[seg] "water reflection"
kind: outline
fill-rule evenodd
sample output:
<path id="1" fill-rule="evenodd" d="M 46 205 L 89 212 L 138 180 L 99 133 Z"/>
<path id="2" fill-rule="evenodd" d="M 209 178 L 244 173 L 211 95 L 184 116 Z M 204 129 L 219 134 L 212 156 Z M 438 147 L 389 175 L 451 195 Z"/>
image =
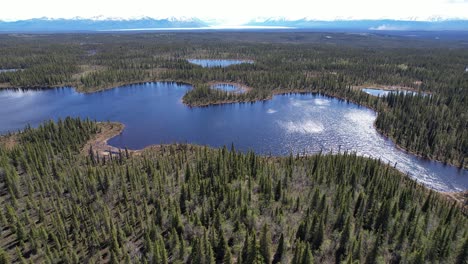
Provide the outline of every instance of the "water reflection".
<path id="1" fill-rule="evenodd" d="M 362 91 L 369 94 L 373 96 L 377 96 L 379 97 L 386 96 L 391 93 L 393 94 L 398 93 L 402 93 L 406 95 L 416 95 L 420 94 L 419 92 L 415 91 L 405 90 L 400 89 L 398 90 L 376 89 L 378 88 L 364 88 L 366 89 L 362 89 Z M 421 93 L 424 97 L 426 94 L 427 93 Z"/>
<path id="2" fill-rule="evenodd" d="M 35 91 L 5 90 L 0 92 L 0 133 L 5 133 L 23 128 L 28 122 L 35 127 L 44 120 L 62 118 L 69 116 L 88 117 L 102 121 L 110 120 L 123 122 L 127 127 L 122 134 L 110 140 L 110 144 L 122 148 L 139 149 L 152 144 L 182 142 L 187 142 L 218 147 L 234 143 L 237 149 L 244 151 L 253 150 L 260 154 L 285 155 L 292 153 L 315 153 L 321 151 L 353 150 L 359 155 L 377 158 L 396 167 L 422 183 L 435 189 L 443 191 L 460 191 L 468 189 L 468 171 L 422 159 L 398 149 L 391 141 L 381 136 L 372 126 L 377 114 L 371 110 L 354 104 L 323 96 L 310 94 L 291 94 L 274 96 L 272 100 L 254 103 L 240 103 L 199 108 L 189 108 L 181 103 L 181 98 L 191 86 L 173 83 L 147 83 L 128 86 L 91 94 L 80 94 L 69 88 L 64 88 Z"/>
<path id="3" fill-rule="evenodd" d="M 240 86 L 235 84 L 219 83 L 211 86 L 212 89 L 217 89 L 228 92 L 233 93 L 243 93 L 246 91 Z"/>
<path id="4" fill-rule="evenodd" d="M 217 59 L 189 59 L 188 62 L 205 67 L 227 67 L 231 65 L 243 64 L 244 63 L 252 64 L 254 62 L 250 60 L 237 60 Z"/>

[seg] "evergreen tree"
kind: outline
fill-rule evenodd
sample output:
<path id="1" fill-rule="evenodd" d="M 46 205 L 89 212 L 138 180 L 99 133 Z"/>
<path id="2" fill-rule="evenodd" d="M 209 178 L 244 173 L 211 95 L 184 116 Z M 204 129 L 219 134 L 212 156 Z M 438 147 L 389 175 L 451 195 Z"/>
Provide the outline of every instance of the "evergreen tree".
<path id="1" fill-rule="evenodd" d="M 284 237 L 282 233 L 278 243 L 278 246 L 273 258 L 272 264 L 276 264 L 281 263 L 282 260 L 285 255 L 285 252 Z"/>
<path id="2" fill-rule="evenodd" d="M 262 229 L 260 243 L 260 252 L 263 258 L 264 262 L 264 263 L 269 264 L 271 263 L 271 241 L 270 232 L 267 225 L 265 224 L 264 224 Z"/>
<path id="3" fill-rule="evenodd" d="M 458 264 L 462 264 L 467 262 L 468 258 L 468 236 L 467 238 L 466 236 L 465 241 L 462 246 L 459 250 L 458 254 L 456 258 L 456 263 Z"/>
<path id="4" fill-rule="evenodd" d="M 0 264 L 6 264 L 10 263 L 10 259 L 8 254 L 1 248 L 0 249 Z"/>

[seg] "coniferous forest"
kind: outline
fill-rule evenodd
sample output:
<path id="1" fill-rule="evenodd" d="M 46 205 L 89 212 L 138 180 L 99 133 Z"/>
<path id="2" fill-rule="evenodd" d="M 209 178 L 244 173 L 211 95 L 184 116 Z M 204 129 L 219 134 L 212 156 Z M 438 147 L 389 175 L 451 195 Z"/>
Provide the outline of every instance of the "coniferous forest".
<path id="1" fill-rule="evenodd" d="M 0 263 L 338 263 L 466 263 L 468 256 L 468 206 L 443 194 L 428 190 L 386 163 L 347 152 L 338 154 L 322 153 L 310 156 L 271 157 L 239 152 L 234 145 L 217 149 L 187 144 L 160 145 L 137 151 L 123 149 L 110 154 L 87 147 L 90 140 L 105 133 L 109 124 L 71 117 L 55 122 L 46 122 L 37 128 L 27 127 L 21 132 L 0 137 Z M 0 88 L 40 89 L 71 85 L 81 92 L 93 92 L 126 84 L 153 81 L 175 81 L 189 83 L 195 87 L 182 97 L 185 104 L 196 107 L 214 104 L 266 100 L 277 94 L 313 92 L 335 97 L 374 109 L 378 114 L 374 127 L 403 148 L 417 155 L 468 169 L 468 50 L 462 41 L 407 38 L 382 34 L 359 34 L 303 32 L 223 32 L 187 33 L 155 33 L 57 34 L 0 34 Z M 186 59 L 247 59 L 255 62 L 225 67 L 204 68 L 190 63 Z M 406 88 L 418 94 L 396 93 L 374 98 L 360 90 L 365 87 Z M 235 83 L 248 87 L 247 92 L 237 94 L 211 89 L 209 85 L 216 82 Z"/>
<path id="2" fill-rule="evenodd" d="M 468 76 L 466 70 L 468 58 L 468 50 L 462 41 L 418 39 L 373 34 L 363 35 L 355 34 L 298 32 L 288 33 L 256 32 L 168 33 L 61 34 L 51 35 L 0 35 L 0 69 L 17 69 L 0 73 L 0 87 L 39 88 L 61 86 L 72 86 L 83 92 L 91 92 L 124 84 L 151 81 L 179 81 L 193 84 L 195 88 L 186 94 L 183 100 L 187 105 L 196 106 L 227 102 L 244 102 L 269 99 L 275 94 L 290 92 L 315 92 L 336 97 L 370 107 L 379 113 L 375 127 L 403 148 L 418 155 L 461 167 L 468 167 Z M 359 88 L 376 86 L 403 87 L 421 92 L 416 96 L 400 94 L 377 98 L 362 92 Z M 254 64 L 241 64 L 228 67 L 203 68 L 188 62 L 191 58 L 238 59 L 254 60 Z M 247 93 L 235 94 L 210 89 L 208 82 L 235 82 L 252 88 Z"/>
<path id="3" fill-rule="evenodd" d="M 39 263 L 279 263 L 466 263 L 468 255 L 468 222 L 465 209 L 459 204 L 418 184 L 393 168 L 376 160 L 360 157 L 349 152 L 331 156 L 324 153 L 308 157 L 292 156 L 279 158 L 258 156 L 253 153 L 240 153 L 232 146 L 216 149 L 190 145 L 168 145 L 152 147 L 138 153 L 125 150 L 110 155 L 100 155 L 91 148 L 83 150 L 86 142 L 102 130 L 102 125 L 88 120 L 67 118 L 56 123 L 48 122 L 35 129 L 27 127 L 23 132 L 8 136 L 16 143 L 0 147 L 0 226 L 0 262 Z"/>

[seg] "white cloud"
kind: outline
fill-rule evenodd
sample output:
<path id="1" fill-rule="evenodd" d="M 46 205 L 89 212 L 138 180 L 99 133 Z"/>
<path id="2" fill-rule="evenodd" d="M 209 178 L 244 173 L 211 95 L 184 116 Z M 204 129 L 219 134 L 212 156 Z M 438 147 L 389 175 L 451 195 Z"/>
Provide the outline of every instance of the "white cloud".
<path id="1" fill-rule="evenodd" d="M 346 0 L 258 0 L 254 1 L 248 0 L 197 0 L 172 0 L 168 1 L 154 0 L 71 0 L 10 0 L 3 1 L 0 13 L 0 19 L 7 20 L 25 19 L 37 17 L 72 18 L 77 16 L 84 17 L 94 17 L 98 16 L 127 18 L 145 16 L 158 18 L 177 17 L 197 17 L 205 19 L 215 19 L 231 25 L 240 24 L 258 17 L 284 17 L 290 19 L 308 18 L 329 20 L 339 18 L 346 19 L 351 18 L 360 19 L 364 18 L 369 19 L 383 18 L 404 19 L 412 18 L 419 19 L 427 19 L 433 17 L 451 18 L 455 17 L 462 18 L 468 18 L 468 0 L 356 0 L 352 1 Z"/>
<path id="2" fill-rule="evenodd" d="M 456 3 L 454 4 L 459 3 L 468 3 L 468 0 L 447 0 L 448 3 Z"/>

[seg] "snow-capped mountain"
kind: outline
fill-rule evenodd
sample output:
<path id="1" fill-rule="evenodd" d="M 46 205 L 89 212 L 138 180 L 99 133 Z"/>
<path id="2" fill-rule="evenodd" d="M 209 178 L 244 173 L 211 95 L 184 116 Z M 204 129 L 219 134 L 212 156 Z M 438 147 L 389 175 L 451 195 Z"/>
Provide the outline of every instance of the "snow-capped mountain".
<path id="1" fill-rule="evenodd" d="M 78 17 L 69 19 L 61 18 L 46 18 L 46 17 L 14 21 L 0 21 L 0 32 L 32 32 L 39 31 L 54 32 L 77 31 L 103 31 L 108 30 L 131 29 L 167 28 L 196 28 L 209 26 L 201 19 L 184 17 L 178 18 L 174 17 L 164 18 L 139 17 L 133 18 L 122 18 L 97 16 L 99 17 L 84 18 Z"/>
<path id="2" fill-rule="evenodd" d="M 318 20 L 306 18 L 298 19 L 289 19 L 282 17 L 274 17 L 272 18 L 257 18 L 250 21 L 245 25 L 254 26 L 277 26 L 310 29 L 323 29 L 364 30 L 420 30 L 424 31 L 441 30 L 453 30 L 468 31 L 468 19 L 445 19 L 438 17 L 433 17 L 425 20 L 417 17 L 399 20 L 389 19 L 364 19 L 342 18 L 331 20 Z"/>
<path id="3" fill-rule="evenodd" d="M 124 30 L 133 29 L 180 28 L 203 29 L 211 28 L 216 29 L 228 28 L 233 27 L 227 20 L 222 19 L 186 17 L 150 17 L 146 16 L 125 18 L 115 17 L 96 16 L 87 18 L 80 17 L 70 18 L 48 18 L 46 17 L 14 21 L 0 21 L 0 32 L 61 32 L 94 31 Z M 468 31 L 468 19 L 446 19 L 439 17 L 424 18 L 416 17 L 407 18 L 399 20 L 391 19 L 358 19 L 351 17 L 342 17 L 331 20 L 318 20 L 311 18 L 263 17 L 253 19 L 247 23 L 237 26 L 262 28 L 266 27 L 329 30 L 393 30 L 434 31 L 447 30 Z"/>

